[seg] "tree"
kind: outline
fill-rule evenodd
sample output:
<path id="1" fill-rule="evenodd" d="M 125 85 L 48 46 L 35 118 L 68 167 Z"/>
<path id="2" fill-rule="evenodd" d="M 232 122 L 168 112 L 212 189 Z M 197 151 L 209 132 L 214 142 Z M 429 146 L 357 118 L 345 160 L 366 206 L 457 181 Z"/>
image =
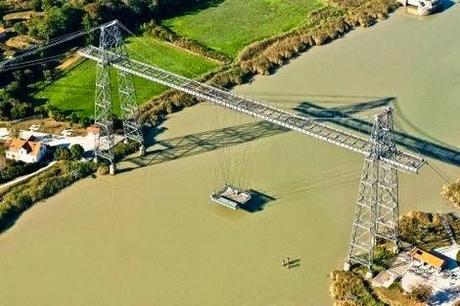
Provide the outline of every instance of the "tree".
<path id="1" fill-rule="evenodd" d="M 27 34 L 28 30 L 26 23 L 22 22 L 19 22 L 14 25 L 14 27 L 16 32 L 23 35 Z"/>
<path id="2" fill-rule="evenodd" d="M 43 71 L 43 77 L 45 78 L 46 82 L 50 82 L 49 83 L 53 81 L 53 75 L 51 71 L 52 70 L 46 69 L 44 70 Z"/>
<path id="3" fill-rule="evenodd" d="M 450 201 L 453 204 L 458 207 L 460 206 L 460 179 L 457 180 L 457 181 L 451 184 L 443 186 L 443 188 L 441 192 L 441 194 L 445 199 Z"/>
<path id="4" fill-rule="evenodd" d="M 57 160 L 71 160 L 72 158 L 72 154 L 68 147 L 58 147 L 55 152 L 54 155 L 54 159 Z"/>
<path id="5" fill-rule="evenodd" d="M 71 155 L 73 160 L 80 160 L 83 156 L 85 151 L 83 147 L 79 144 L 75 144 L 70 147 L 70 149 Z"/>
<path id="6" fill-rule="evenodd" d="M 419 302 L 427 302 L 432 294 L 433 290 L 431 286 L 423 284 L 419 284 L 414 286 L 409 293 L 410 298 L 415 300 Z"/>
<path id="7" fill-rule="evenodd" d="M 7 167 L 7 161 L 5 156 L 3 156 L 3 152 L 1 156 L 0 154 L 0 178 L 3 179 L 3 173 L 4 171 Z"/>
<path id="8" fill-rule="evenodd" d="M 33 9 L 33 10 L 37 11 L 41 11 L 43 9 L 42 4 L 42 0 L 32 0 L 31 4 Z"/>
<path id="9" fill-rule="evenodd" d="M 29 35 L 42 39 L 48 40 L 81 28 L 81 22 L 83 15 L 83 10 L 66 4 L 61 7 L 50 4 L 44 4 L 45 8 L 45 18 L 32 18 L 29 22 Z"/>
<path id="10" fill-rule="evenodd" d="M 12 119 L 16 119 L 23 118 L 29 113 L 31 109 L 29 104 L 17 102 L 18 103 L 14 103 L 11 109 L 11 114 L 10 114 Z"/>
<path id="11" fill-rule="evenodd" d="M 8 131 L 9 135 L 14 138 L 18 138 L 20 133 L 19 129 L 15 128 L 10 128 Z"/>

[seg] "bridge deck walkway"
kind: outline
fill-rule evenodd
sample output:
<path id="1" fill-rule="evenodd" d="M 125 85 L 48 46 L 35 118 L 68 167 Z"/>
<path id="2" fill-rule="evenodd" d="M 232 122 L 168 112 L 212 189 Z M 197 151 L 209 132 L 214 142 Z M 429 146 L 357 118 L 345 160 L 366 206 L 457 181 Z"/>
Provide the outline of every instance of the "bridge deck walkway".
<path id="1" fill-rule="evenodd" d="M 361 154 L 365 156 L 369 155 L 371 145 L 368 140 L 328 125 L 317 122 L 313 118 L 279 109 L 259 101 L 237 95 L 229 91 L 217 88 L 167 71 L 154 66 L 131 59 L 123 57 L 108 51 L 92 46 L 78 50 L 81 55 L 98 62 L 102 62 L 103 58 L 109 59 L 109 64 L 117 69 L 189 94 L 200 99 L 206 100 L 225 107 L 290 129 L 336 145 Z M 389 156 L 383 156 L 382 160 L 391 164 L 398 169 L 407 172 L 418 172 L 425 162 L 422 158 L 400 151 L 395 151 Z"/>

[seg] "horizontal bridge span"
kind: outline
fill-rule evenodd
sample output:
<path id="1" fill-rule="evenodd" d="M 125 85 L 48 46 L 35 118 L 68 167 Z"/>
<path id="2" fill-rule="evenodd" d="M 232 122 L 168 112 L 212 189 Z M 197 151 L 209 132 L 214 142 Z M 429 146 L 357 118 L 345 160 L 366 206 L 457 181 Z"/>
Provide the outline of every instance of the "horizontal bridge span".
<path id="1" fill-rule="evenodd" d="M 128 58 L 120 56 L 112 52 L 95 47 L 91 46 L 78 50 L 81 55 L 97 62 L 102 62 L 103 58 L 108 59 L 108 64 L 119 70 L 166 86 L 189 94 L 196 97 L 257 118 L 264 120 L 336 145 L 361 154 L 365 156 L 369 155 L 371 145 L 368 140 L 316 121 L 312 118 L 300 115 L 276 108 L 265 103 L 237 95 L 229 91 L 216 88 L 207 84 L 201 83 L 150 65 Z M 398 169 L 407 172 L 416 173 L 423 166 L 424 162 L 422 158 L 400 151 L 396 151 L 389 156 L 380 158 Z"/>

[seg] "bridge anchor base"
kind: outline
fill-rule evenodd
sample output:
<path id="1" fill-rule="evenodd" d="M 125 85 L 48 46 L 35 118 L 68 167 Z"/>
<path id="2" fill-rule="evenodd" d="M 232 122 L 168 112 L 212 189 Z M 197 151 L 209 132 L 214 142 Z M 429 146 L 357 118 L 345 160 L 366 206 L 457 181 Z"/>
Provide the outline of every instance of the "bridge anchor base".
<path id="1" fill-rule="evenodd" d="M 111 175 L 115 175 L 116 173 L 116 167 L 115 163 L 111 163 L 109 166 L 109 174 Z"/>
<path id="2" fill-rule="evenodd" d="M 139 157 L 141 157 L 145 156 L 145 148 L 142 144 L 139 149 Z"/>

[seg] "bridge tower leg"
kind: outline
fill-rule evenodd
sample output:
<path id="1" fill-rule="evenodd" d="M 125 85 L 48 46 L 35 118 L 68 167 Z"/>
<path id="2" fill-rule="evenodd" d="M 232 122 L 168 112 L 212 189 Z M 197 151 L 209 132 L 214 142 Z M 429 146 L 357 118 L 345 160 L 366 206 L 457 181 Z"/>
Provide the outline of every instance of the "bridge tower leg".
<path id="1" fill-rule="evenodd" d="M 118 86 L 119 94 L 125 141 L 129 139 L 138 142 L 140 146 L 139 152 L 141 156 L 145 153 L 144 145 L 144 140 L 140 121 L 138 117 L 139 113 L 139 106 L 138 108 L 136 93 L 132 77 L 130 74 L 120 70 L 118 70 Z M 123 43 L 122 35 L 120 31 L 120 27 L 117 21 L 111 28 L 111 33 L 115 41 L 114 52 L 118 55 L 124 58 L 130 58 L 126 49 Z"/>
<path id="2" fill-rule="evenodd" d="M 365 158 L 356 204 L 353 222 L 350 246 L 343 270 L 349 270 L 352 265 L 359 264 L 367 268 L 367 277 L 372 277 L 372 266 L 375 247 L 378 239 L 383 239 L 394 243 L 395 248 L 397 252 L 399 240 L 399 232 L 398 225 L 399 221 L 398 176 L 397 170 L 390 164 L 381 160 L 382 157 L 389 157 L 396 152 L 396 147 L 393 134 L 394 125 L 393 120 L 393 111 L 390 107 L 376 117 L 370 139 L 370 154 Z"/>
<path id="3" fill-rule="evenodd" d="M 96 88 L 95 115 L 95 124 L 100 128 L 100 133 L 96 140 L 95 159 L 97 160 L 99 156 L 110 161 L 110 174 L 115 174 L 116 169 L 113 148 L 114 144 L 113 115 L 113 107 L 109 69 L 110 63 L 117 61 L 120 57 L 127 58 L 129 57 L 126 49 L 123 43 L 123 39 L 118 21 L 114 21 L 101 27 L 99 47 L 102 49 L 111 51 L 110 55 L 103 53 L 103 60 L 97 65 Z M 140 144 L 140 155 L 143 155 L 145 151 L 141 124 L 138 118 L 138 108 L 135 89 L 131 75 L 125 72 L 118 71 L 118 87 L 125 140 L 132 139 Z"/>
<path id="4" fill-rule="evenodd" d="M 113 109 L 109 63 L 111 60 L 107 54 L 103 53 L 103 60 L 97 63 L 96 74 L 95 112 L 94 120 L 99 132 L 96 137 L 94 154 L 96 161 L 102 158 L 108 160 L 110 163 L 110 170 L 111 174 L 115 173 L 114 153 L 113 149 L 114 143 L 113 116 Z M 114 46 L 113 36 L 111 34 L 111 26 L 102 26 L 101 31 L 99 45 L 100 49 L 109 50 Z"/>

